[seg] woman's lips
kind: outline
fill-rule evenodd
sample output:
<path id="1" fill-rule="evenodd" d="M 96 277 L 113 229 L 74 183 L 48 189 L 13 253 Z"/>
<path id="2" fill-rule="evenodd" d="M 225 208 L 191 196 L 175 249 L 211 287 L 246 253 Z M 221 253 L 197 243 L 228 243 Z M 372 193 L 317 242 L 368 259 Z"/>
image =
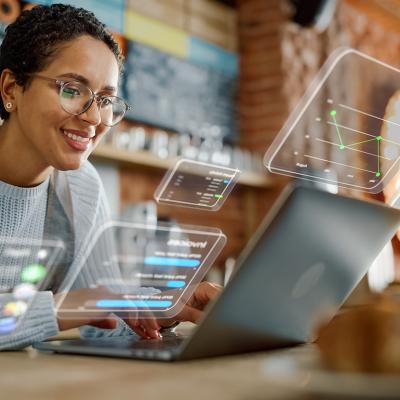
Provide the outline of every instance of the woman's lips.
<path id="1" fill-rule="evenodd" d="M 87 150 L 89 147 L 93 138 L 84 132 L 80 132 L 77 135 L 78 131 L 62 130 L 62 133 L 64 137 L 67 144 L 75 150 L 83 152 Z"/>

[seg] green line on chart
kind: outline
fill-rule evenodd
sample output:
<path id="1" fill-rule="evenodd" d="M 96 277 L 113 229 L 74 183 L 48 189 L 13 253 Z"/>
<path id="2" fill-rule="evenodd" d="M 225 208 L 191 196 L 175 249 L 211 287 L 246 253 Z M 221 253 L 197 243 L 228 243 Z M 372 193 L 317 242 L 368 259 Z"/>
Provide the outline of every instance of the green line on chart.
<path id="1" fill-rule="evenodd" d="M 335 117 L 337 113 L 336 110 L 332 110 L 330 111 L 330 115 L 331 115 L 336 128 L 337 133 L 340 141 L 340 145 L 339 147 L 342 151 L 345 147 L 342 140 L 339 128 L 337 124 L 336 117 Z"/>
<path id="2" fill-rule="evenodd" d="M 371 139 L 355 143 L 346 145 L 345 147 L 348 147 L 361 144 L 373 141 L 377 140 L 375 139 L 377 138 L 372 138 L 374 139 Z"/>
<path id="3" fill-rule="evenodd" d="M 380 169 L 380 141 L 382 140 L 382 136 L 378 136 L 376 137 L 377 143 L 377 148 L 378 164 L 378 171 L 376 172 L 376 176 L 379 177 L 380 177 L 381 174 Z"/>

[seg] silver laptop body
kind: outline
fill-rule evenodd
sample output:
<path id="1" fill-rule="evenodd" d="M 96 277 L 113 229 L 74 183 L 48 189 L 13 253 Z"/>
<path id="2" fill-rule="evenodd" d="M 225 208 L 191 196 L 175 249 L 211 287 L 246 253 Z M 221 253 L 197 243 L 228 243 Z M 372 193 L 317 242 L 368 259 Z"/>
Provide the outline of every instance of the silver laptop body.
<path id="1" fill-rule="evenodd" d="M 333 194 L 310 187 L 289 186 L 281 195 L 239 257 L 235 273 L 217 301 L 208 308 L 205 316 L 191 336 L 184 338 L 173 334 L 165 335 L 163 340 L 142 340 L 132 337 L 86 340 L 69 340 L 37 343 L 34 347 L 40 350 L 69 353 L 160 360 L 184 360 L 264 350 L 304 343 L 313 340 L 316 326 L 323 320 L 329 320 L 365 274 L 386 243 L 392 238 L 400 224 L 400 210 L 394 209 L 377 202 L 369 202 Z"/>

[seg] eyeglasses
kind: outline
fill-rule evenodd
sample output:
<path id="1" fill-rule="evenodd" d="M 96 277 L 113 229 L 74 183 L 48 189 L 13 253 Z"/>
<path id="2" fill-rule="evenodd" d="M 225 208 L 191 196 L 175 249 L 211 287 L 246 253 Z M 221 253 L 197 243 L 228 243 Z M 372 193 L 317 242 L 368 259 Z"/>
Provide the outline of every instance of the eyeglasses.
<path id="1" fill-rule="evenodd" d="M 30 76 L 41 78 L 55 83 L 59 88 L 59 94 L 60 104 L 64 111 L 73 115 L 79 115 L 84 113 L 90 108 L 94 101 L 96 101 L 99 110 L 102 123 L 106 126 L 110 127 L 114 126 L 120 122 L 124 116 L 127 110 L 132 110 L 131 106 L 127 104 L 124 100 L 116 96 L 108 95 L 100 95 L 93 92 L 94 91 L 80 81 L 74 80 L 65 81 L 44 76 L 37 74 L 33 74 Z"/>

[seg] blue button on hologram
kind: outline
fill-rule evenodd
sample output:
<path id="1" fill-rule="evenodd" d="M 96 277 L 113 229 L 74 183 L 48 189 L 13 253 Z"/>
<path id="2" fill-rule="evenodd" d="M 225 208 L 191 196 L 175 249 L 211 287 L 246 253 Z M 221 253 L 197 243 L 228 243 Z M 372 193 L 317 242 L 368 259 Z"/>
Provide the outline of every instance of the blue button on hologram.
<path id="1" fill-rule="evenodd" d="M 199 266 L 200 262 L 199 260 L 187 259 L 176 258 L 168 257 L 145 257 L 144 262 L 144 264 L 148 265 L 161 266 L 187 267 L 195 267 Z"/>
<path id="2" fill-rule="evenodd" d="M 167 282 L 167 287 L 172 288 L 181 288 L 185 286 L 185 281 L 176 280 L 172 280 Z"/>
<path id="3" fill-rule="evenodd" d="M 96 301 L 96 307 L 103 308 L 161 308 L 168 307 L 172 305 L 172 301 L 152 300 L 133 300 L 111 299 L 104 299 Z"/>

